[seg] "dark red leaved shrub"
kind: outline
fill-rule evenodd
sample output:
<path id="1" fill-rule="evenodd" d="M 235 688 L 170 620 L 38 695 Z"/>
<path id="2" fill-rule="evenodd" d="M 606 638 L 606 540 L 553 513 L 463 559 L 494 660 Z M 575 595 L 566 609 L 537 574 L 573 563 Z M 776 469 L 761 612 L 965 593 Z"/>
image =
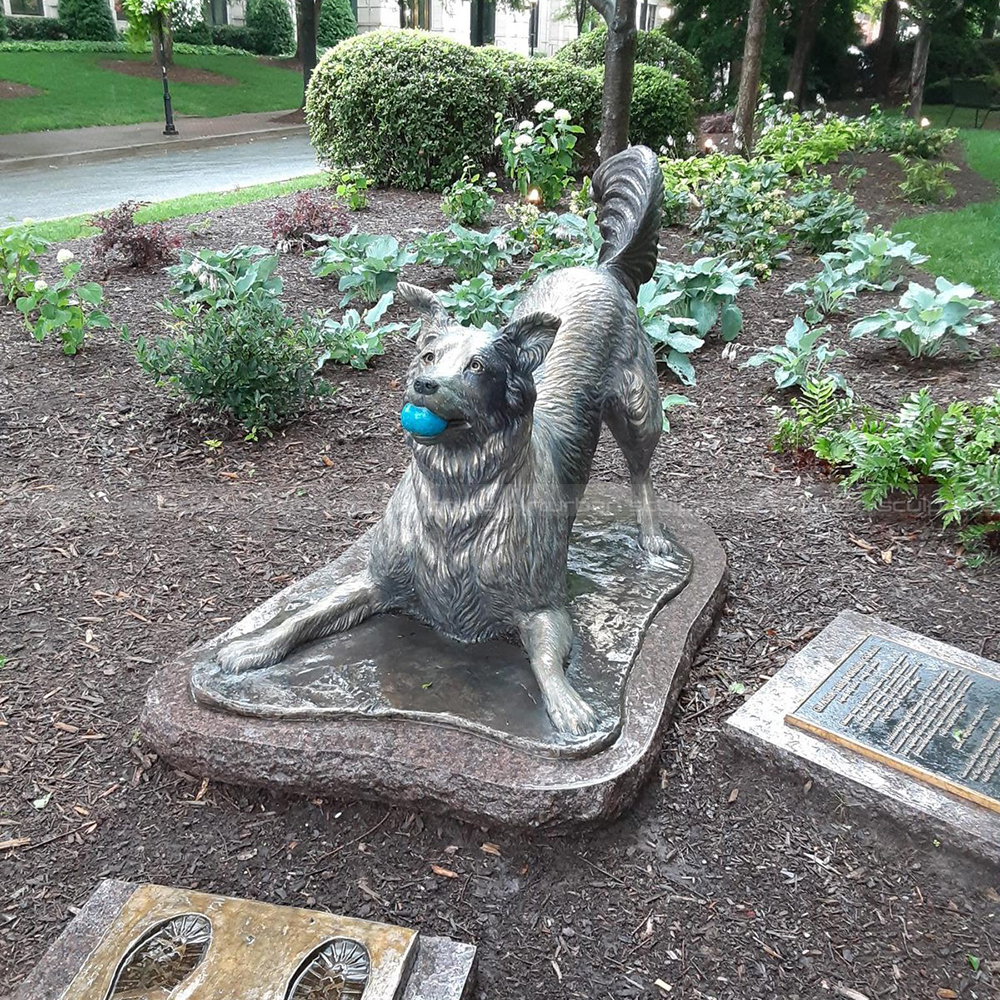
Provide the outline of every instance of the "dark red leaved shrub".
<path id="1" fill-rule="evenodd" d="M 313 235 L 341 235 L 346 232 L 348 227 L 346 214 L 340 206 L 328 200 L 318 198 L 307 192 L 302 192 L 296 199 L 291 211 L 283 208 L 276 209 L 268 224 L 272 236 L 281 249 L 299 253 L 305 248 L 319 245 L 319 241 L 312 239 Z"/>
<path id="2" fill-rule="evenodd" d="M 134 214 L 145 202 L 127 201 L 106 213 L 92 217 L 90 223 L 101 231 L 94 239 L 93 249 L 95 258 L 109 266 L 116 261 L 123 267 L 141 271 L 150 271 L 164 267 L 174 259 L 174 254 L 181 242 L 181 236 L 169 233 L 161 223 L 135 224 Z"/>

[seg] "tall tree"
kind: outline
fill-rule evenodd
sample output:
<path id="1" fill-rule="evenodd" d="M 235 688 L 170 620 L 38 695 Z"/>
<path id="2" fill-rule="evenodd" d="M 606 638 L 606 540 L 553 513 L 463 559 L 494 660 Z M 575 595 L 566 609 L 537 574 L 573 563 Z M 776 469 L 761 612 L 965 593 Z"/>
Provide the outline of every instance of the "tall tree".
<path id="1" fill-rule="evenodd" d="M 749 11 L 742 63 L 740 85 L 734 122 L 734 134 L 738 148 L 747 157 L 752 155 L 755 139 L 754 123 L 760 85 L 763 49 L 766 31 L 767 11 L 767 0 L 751 0 Z"/>
<path id="2" fill-rule="evenodd" d="M 908 98 L 910 116 L 916 119 L 921 117 L 928 60 L 930 51 L 932 30 L 935 21 L 941 23 L 961 12 L 965 5 L 965 0 L 910 0 L 906 12 L 914 21 L 918 28 L 911 67 Z"/>
<path id="3" fill-rule="evenodd" d="M 634 71 L 636 39 L 636 0 L 590 0 L 591 4 L 607 23 L 608 31 L 606 47 L 602 103 L 601 160 L 605 159 L 626 148 L 628 144 L 629 123 Z"/>
<path id="4" fill-rule="evenodd" d="M 888 98 L 891 79 L 892 65 L 900 22 L 900 0 L 886 0 L 882 8 L 880 32 L 875 48 L 873 74 L 873 95 L 883 101 Z"/>
<path id="5" fill-rule="evenodd" d="M 802 4 L 795 45 L 790 65 L 786 89 L 794 94 L 799 107 L 803 105 L 805 94 L 805 80 L 810 58 L 822 15 L 825 0 L 803 0 Z"/>
<path id="6" fill-rule="evenodd" d="M 317 63 L 317 28 L 322 0 L 297 0 L 297 19 L 296 32 L 298 56 L 302 64 L 303 80 L 303 106 L 311 77 Z"/>

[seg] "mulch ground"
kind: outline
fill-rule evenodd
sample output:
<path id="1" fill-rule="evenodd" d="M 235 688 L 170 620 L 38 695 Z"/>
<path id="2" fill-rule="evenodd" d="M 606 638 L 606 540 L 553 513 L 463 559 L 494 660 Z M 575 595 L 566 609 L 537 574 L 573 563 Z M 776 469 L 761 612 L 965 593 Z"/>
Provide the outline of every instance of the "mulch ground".
<path id="1" fill-rule="evenodd" d="M 237 85 L 239 81 L 219 73 L 196 68 L 174 65 L 169 68 L 169 78 L 172 83 L 184 83 L 229 86 Z M 101 68 L 126 75 L 160 81 L 162 74 L 161 68 L 147 60 L 103 60 L 98 64 Z"/>
<path id="2" fill-rule="evenodd" d="M 0 80 L 0 100 L 34 96 L 42 93 L 42 91 L 31 86 L 11 81 L 4 80 Z"/>
<path id="3" fill-rule="evenodd" d="M 660 495 L 689 506 L 712 525 L 728 552 L 733 582 L 719 626 L 699 654 L 653 777 L 624 818 L 605 828 L 558 839 L 476 828 L 383 805 L 285 796 L 213 783 L 171 769 L 144 748 L 136 724 L 147 680 L 166 655 L 214 634 L 280 587 L 334 557 L 377 519 L 407 460 L 398 423 L 400 381 L 412 348 L 400 339 L 366 372 L 328 371 L 340 390 L 330 403 L 261 445 L 246 444 L 234 427 L 184 410 L 166 391 L 150 387 L 117 334 L 101 334 L 75 359 L 31 342 L 13 311 L 0 311 L 0 652 L 0 840 L 0 890 L 0 982 L 15 987 L 103 876 L 147 880 L 396 922 L 479 944 L 481 998 L 733 998 L 982 998 L 996 995 L 1000 975 L 999 876 L 955 858 L 961 846 L 906 840 L 798 780 L 744 770 L 719 741 L 723 720 L 749 695 L 845 607 L 872 614 L 990 657 L 1000 657 L 998 574 L 964 567 L 955 539 L 916 504 L 892 504 L 870 515 L 832 481 L 773 455 L 770 375 L 739 366 L 755 349 L 780 341 L 799 304 L 782 289 L 815 269 L 814 259 L 798 255 L 768 283 L 742 295 L 746 326 L 733 359 L 712 343 L 696 359 L 698 385 L 687 392 L 698 408 L 676 410 L 653 471 Z M 881 345 L 855 341 L 840 367 L 864 401 L 887 409 L 920 385 L 943 399 L 981 397 L 1000 384 L 1000 357 L 917 365 Z M 266 241 L 271 202 L 168 223 L 190 247 Z M 151 305 L 168 289 L 165 276 L 116 273 L 105 284 L 114 327 L 154 334 L 162 319 Z M 413 230 L 444 226 L 435 197 L 376 192 L 371 210 L 354 217 L 361 229 L 409 238 Z M 308 260 L 282 259 L 286 299 L 298 309 L 335 306 L 336 291 L 308 275 Z M 904 209 L 886 194 L 874 163 L 858 188 L 859 201 L 887 220 Z M 892 298 L 872 293 L 833 321 L 835 340 L 845 343 L 850 322 Z M 593 474 L 604 481 L 627 482 L 623 458 L 604 441 Z M 409 280 L 443 286 L 451 276 L 415 267 Z M 684 235 L 668 232 L 664 254 L 681 257 Z M 85 273 L 104 274 L 79 241 Z M 664 373 L 663 390 L 679 391 Z"/>

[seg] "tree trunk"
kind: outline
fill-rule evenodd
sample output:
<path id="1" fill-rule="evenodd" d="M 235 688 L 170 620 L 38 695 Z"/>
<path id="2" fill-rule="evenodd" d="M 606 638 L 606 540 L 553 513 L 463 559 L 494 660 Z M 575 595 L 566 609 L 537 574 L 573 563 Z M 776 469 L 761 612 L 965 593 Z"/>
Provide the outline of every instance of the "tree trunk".
<path id="1" fill-rule="evenodd" d="M 880 32 L 874 56 L 873 87 L 873 96 L 882 101 L 888 99 L 891 79 L 892 63 L 898 32 L 900 17 L 900 9 L 899 0 L 886 0 L 882 12 Z"/>
<path id="2" fill-rule="evenodd" d="M 158 67 L 165 66 L 169 68 L 173 66 L 173 42 L 169 15 L 161 14 L 153 19 L 151 26 L 152 58 L 154 64 Z"/>
<path id="3" fill-rule="evenodd" d="M 300 59 L 302 64 L 303 78 L 303 107 L 305 103 L 305 97 L 311 77 L 317 63 L 317 25 L 319 14 L 319 0 L 299 0 L 298 8 L 301 25 Z"/>
<path id="4" fill-rule="evenodd" d="M 991 39 L 995 37 L 1000 16 L 1000 0 L 995 0 L 991 9 L 986 15 L 984 23 L 983 39 Z"/>
<path id="5" fill-rule="evenodd" d="M 930 27 L 928 21 L 922 21 L 920 25 L 919 32 L 915 44 L 909 84 L 909 116 L 917 120 L 921 116 L 926 75 L 931 39 Z"/>
<path id="6" fill-rule="evenodd" d="M 602 104 L 602 125 L 600 152 L 602 161 L 628 147 L 629 119 L 633 84 L 636 38 L 636 0 L 590 0 L 591 4 L 602 16 L 608 24 Z"/>
<path id="7" fill-rule="evenodd" d="M 751 0 L 747 28 L 738 98 L 734 122 L 734 136 L 739 150 L 748 158 L 752 155 L 755 142 L 754 125 L 761 75 L 763 47 L 766 32 L 767 0 Z"/>
<path id="8" fill-rule="evenodd" d="M 802 108 L 805 96 L 805 80 L 812 50 L 817 33 L 825 0 L 804 0 L 798 30 L 795 47 L 791 61 L 786 89 L 794 94 L 797 105 Z"/>

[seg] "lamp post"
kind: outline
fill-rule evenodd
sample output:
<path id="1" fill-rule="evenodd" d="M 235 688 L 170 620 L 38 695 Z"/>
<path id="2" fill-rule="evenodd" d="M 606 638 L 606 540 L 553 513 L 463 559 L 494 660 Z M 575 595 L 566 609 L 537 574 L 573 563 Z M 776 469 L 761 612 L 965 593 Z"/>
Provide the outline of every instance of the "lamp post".
<path id="1" fill-rule="evenodd" d="M 159 52 L 162 78 L 165 121 L 164 135 L 174 136 L 179 134 L 174 124 L 171 99 L 168 81 L 166 63 L 166 55 L 164 39 L 164 14 L 160 11 L 157 16 L 156 29 L 156 42 Z"/>

